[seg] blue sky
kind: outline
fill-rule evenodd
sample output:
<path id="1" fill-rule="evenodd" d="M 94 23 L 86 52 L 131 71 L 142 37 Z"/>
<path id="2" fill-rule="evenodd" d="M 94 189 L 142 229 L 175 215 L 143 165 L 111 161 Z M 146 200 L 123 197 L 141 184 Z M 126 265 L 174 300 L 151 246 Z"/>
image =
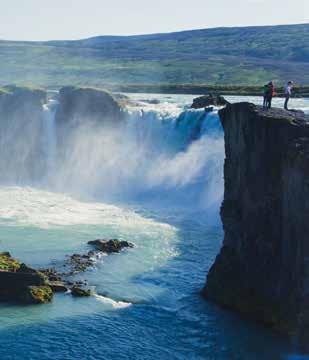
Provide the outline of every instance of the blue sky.
<path id="1" fill-rule="evenodd" d="M 262 25 L 269 24 L 285 24 L 309 22 L 309 0 L 172 0 L 87 0 L 0 0 L 0 39 L 34 40 L 63 39 L 76 39 L 100 35 L 110 34 L 123 35 L 173 31 L 221 26 Z"/>

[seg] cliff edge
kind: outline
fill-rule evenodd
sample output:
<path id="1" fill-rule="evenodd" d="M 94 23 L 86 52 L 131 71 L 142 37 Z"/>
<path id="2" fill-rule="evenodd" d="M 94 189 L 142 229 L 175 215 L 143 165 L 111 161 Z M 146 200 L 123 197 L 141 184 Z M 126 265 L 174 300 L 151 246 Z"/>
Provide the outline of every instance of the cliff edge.
<path id="1" fill-rule="evenodd" d="M 59 106 L 56 113 L 56 121 L 60 124 L 74 123 L 76 124 L 88 121 L 114 125 L 120 122 L 123 118 L 122 108 L 119 102 L 107 91 L 93 88 L 81 88 L 68 86 L 60 89 L 59 94 Z"/>
<path id="2" fill-rule="evenodd" d="M 225 234 L 222 248 L 208 274 L 203 294 L 209 299 L 225 307 L 235 310 L 269 326 L 277 328 L 285 332 L 291 332 L 297 328 L 309 326 L 309 138 L 309 117 L 302 112 L 289 112 L 278 109 L 267 110 L 249 103 L 231 104 L 219 112 L 224 131 L 226 156 L 224 170 L 225 190 L 223 203 L 221 209 L 221 216 Z"/>

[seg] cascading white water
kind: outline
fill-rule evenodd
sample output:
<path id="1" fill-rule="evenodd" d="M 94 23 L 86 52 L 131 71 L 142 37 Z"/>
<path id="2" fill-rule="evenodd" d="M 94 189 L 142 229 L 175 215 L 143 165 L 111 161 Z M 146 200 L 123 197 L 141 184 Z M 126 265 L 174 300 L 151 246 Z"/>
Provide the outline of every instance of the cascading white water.
<path id="1" fill-rule="evenodd" d="M 58 103 L 53 99 L 42 107 L 42 114 L 31 121 L 15 119 L 4 126 L 0 144 L 4 145 L 0 165 L 7 170 L 4 184 L 42 185 L 50 190 L 65 192 L 80 196 L 85 199 L 109 201 L 154 201 L 165 205 L 178 203 L 182 206 L 204 207 L 217 203 L 222 198 L 223 139 L 221 127 L 217 112 L 210 113 L 194 110 L 183 110 L 183 106 L 167 103 L 151 104 L 141 103 L 129 109 L 123 126 L 113 128 L 85 120 L 80 124 L 56 129 L 55 115 Z M 10 154 L 14 154 L 13 163 Z M 57 141 L 57 134 L 62 137 Z M 14 143 L 10 140 L 14 135 Z M 36 136 L 30 137 L 30 132 Z"/>
<path id="2" fill-rule="evenodd" d="M 56 190 L 69 192 L 92 198 L 110 201 L 147 200 L 162 202 L 180 203 L 184 206 L 208 206 L 220 200 L 222 196 L 223 140 L 221 125 L 217 113 L 207 113 L 203 111 L 175 109 L 161 104 L 157 107 L 148 108 L 138 107 L 129 109 L 124 127 L 112 129 L 86 121 L 77 128 L 71 129 L 62 146 L 62 155 L 56 166 L 57 170 L 50 177 L 50 183 Z"/>
<path id="3" fill-rule="evenodd" d="M 140 133 L 136 142 L 142 150 L 142 155 L 139 163 L 143 170 L 142 182 L 138 189 L 152 192 L 157 195 L 159 201 L 170 198 L 174 203 L 177 199 L 184 207 L 191 203 L 194 207 L 208 205 L 222 198 L 223 141 L 221 126 L 217 112 L 207 114 L 203 111 L 187 110 L 177 115 L 164 114 L 152 111 L 132 114 L 128 121 L 129 126 L 133 127 L 132 135 Z"/>
<path id="4" fill-rule="evenodd" d="M 171 98 L 171 102 L 163 101 L 150 102 L 140 101 L 129 108 L 124 126 L 120 128 L 108 128 L 101 124 L 94 124 L 86 119 L 80 124 L 61 129 L 60 133 L 68 132 L 57 145 L 55 122 L 56 102 L 50 102 L 44 106 L 44 124 L 47 171 L 45 178 L 50 189 L 78 194 L 82 197 L 110 201 L 145 200 L 157 200 L 162 203 L 178 201 L 182 206 L 209 206 L 219 203 L 222 198 L 223 188 L 223 171 L 224 149 L 223 133 L 217 111 L 206 113 L 202 110 L 184 110 L 185 104 L 179 99 Z M 57 147 L 61 157 L 56 156 Z"/>
<path id="5" fill-rule="evenodd" d="M 43 105 L 43 117 L 42 117 L 44 133 L 45 142 L 46 160 L 46 176 L 48 177 L 54 170 L 56 157 L 57 145 L 56 127 L 55 120 L 55 116 L 58 103 L 57 100 L 49 99 L 48 103 Z"/>

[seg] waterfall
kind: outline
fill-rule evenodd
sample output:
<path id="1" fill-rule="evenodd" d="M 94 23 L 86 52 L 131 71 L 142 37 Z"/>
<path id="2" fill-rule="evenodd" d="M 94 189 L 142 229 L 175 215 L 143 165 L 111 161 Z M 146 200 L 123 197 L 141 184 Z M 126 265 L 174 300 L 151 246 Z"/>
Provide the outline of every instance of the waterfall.
<path id="1" fill-rule="evenodd" d="M 222 173 L 224 158 L 224 149 L 223 132 L 217 110 L 209 113 L 199 110 L 186 110 L 177 115 L 151 111 L 132 114 L 128 121 L 133 135 L 140 132 L 139 137 L 136 141 L 142 155 L 138 161 L 139 165 L 135 173 L 142 169 L 140 178 L 137 184 L 141 193 L 157 198 L 158 202 L 178 202 L 184 206 L 207 207 L 218 204 L 222 200 L 223 186 L 223 178 Z"/>
<path id="2" fill-rule="evenodd" d="M 114 128 L 110 126 L 85 120 L 77 124 L 64 124 L 56 129 L 55 115 L 58 103 L 54 100 L 50 100 L 34 118 L 30 112 L 27 116 L 3 122 L 1 129 L 0 146 L 2 153 L 0 161 L 1 175 L 0 181 L 2 184 L 43 185 L 53 191 L 65 192 L 92 199 L 107 201 L 154 201 L 158 203 L 171 204 L 178 202 L 183 206 L 208 206 L 221 200 L 223 187 L 222 172 L 224 156 L 223 133 L 217 112 L 207 113 L 201 110 L 183 110 L 183 107 L 169 104 L 162 104 L 145 107 L 139 104 L 135 107 L 129 108 L 123 125 Z"/>
<path id="3" fill-rule="evenodd" d="M 138 108 L 128 111 L 125 123 L 122 128 L 113 129 L 86 123 L 70 131 L 69 135 L 61 145 L 64 149 L 52 182 L 58 191 L 68 191 L 84 196 L 107 201 L 157 201 L 157 203 L 172 203 L 178 202 L 185 206 L 208 206 L 222 200 L 223 178 L 222 173 L 224 156 L 223 133 L 217 112 L 205 113 L 205 111 L 189 110 L 174 112 L 158 109 L 142 109 Z"/>
<path id="4" fill-rule="evenodd" d="M 55 116 L 58 103 L 57 100 L 49 99 L 48 103 L 43 105 L 43 118 L 42 116 L 43 125 L 45 149 L 46 163 L 46 170 L 45 177 L 49 177 L 55 169 L 56 164 L 55 163 L 56 159 L 57 143 Z"/>

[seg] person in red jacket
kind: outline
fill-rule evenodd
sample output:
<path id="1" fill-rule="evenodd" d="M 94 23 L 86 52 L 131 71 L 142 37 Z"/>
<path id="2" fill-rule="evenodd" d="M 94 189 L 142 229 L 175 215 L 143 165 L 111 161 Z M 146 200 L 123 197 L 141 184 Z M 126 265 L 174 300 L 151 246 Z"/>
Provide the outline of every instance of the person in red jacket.
<path id="1" fill-rule="evenodd" d="M 268 90 L 266 96 L 266 107 L 270 109 L 272 105 L 272 100 L 273 98 L 276 94 L 276 90 L 274 85 L 273 82 L 269 82 L 268 86 Z"/>

